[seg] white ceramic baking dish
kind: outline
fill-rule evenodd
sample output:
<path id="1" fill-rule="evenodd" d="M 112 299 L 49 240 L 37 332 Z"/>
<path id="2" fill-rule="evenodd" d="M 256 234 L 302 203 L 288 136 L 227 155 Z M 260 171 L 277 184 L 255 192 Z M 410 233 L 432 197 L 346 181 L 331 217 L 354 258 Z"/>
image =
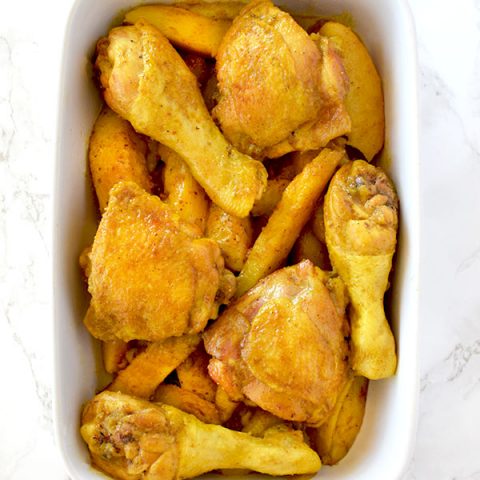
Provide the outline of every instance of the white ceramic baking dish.
<path id="1" fill-rule="evenodd" d="M 353 15 L 355 29 L 367 45 L 379 69 L 384 82 L 387 130 L 385 166 L 397 185 L 401 206 L 401 221 L 393 287 L 389 309 L 398 346 L 399 362 L 396 376 L 388 380 L 371 382 L 365 417 L 361 432 L 348 456 L 336 467 L 324 467 L 315 478 L 370 480 L 391 480 L 399 478 L 407 464 L 413 444 L 416 424 L 419 227 L 417 104 L 417 80 L 414 30 L 406 0 L 283 0 L 275 2 L 293 12 L 311 14 L 334 14 L 349 12 Z M 92 241 L 97 220 L 87 173 L 86 151 L 90 130 L 99 110 L 100 98 L 93 84 L 90 64 L 97 38 L 105 34 L 121 10 L 135 4 L 135 0 L 75 0 L 66 26 L 59 104 L 55 192 L 54 197 L 54 307 L 56 378 L 54 401 L 57 442 L 69 474 L 75 480 L 105 478 L 91 467 L 86 447 L 78 433 L 81 405 L 94 395 L 104 379 L 99 379 L 98 346 L 81 323 L 89 300 L 78 267 L 78 256 L 82 249 Z"/>

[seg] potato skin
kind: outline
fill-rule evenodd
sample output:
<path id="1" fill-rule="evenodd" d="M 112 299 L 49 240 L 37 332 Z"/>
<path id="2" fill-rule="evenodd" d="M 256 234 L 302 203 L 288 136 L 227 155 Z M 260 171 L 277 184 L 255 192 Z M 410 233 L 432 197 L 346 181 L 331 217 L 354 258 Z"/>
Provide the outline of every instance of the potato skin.
<path id="1" fill-rule="evenodd" d="M 368 387 L 368 381 L 365 377 L 359 376 L 351 378 L 340 395 L 332 415 L 323 425 L 316 429 L 310 429 L 309 434 L 314 448 L 319 454 L 324 464 L 329 465 L 334 465 L 344 458 L 352 446 L 361 427 L 363 420 L 365 409 Z"/>
<path id="2" fill-rule="evenodd" d="M 307 224 L 306 226 L 300 234 L 295 243 L 290 256 L 293 263 L 297 263 L 305 259 L 310 260 L 315 265 L 326 271 L 331 270 L 331 267 L 328 255 L 328 251 L 325 243 L 322 243 L 314 233 L 310 224 Z"/>
<path id="3" fill-rule="evenodd" d="M 231 24 L 230 20 L 224 19 L 210 18 L 198 13 L 174 6 L 162 5 L 147 5 L 140 6 L 128 12 L 125 17 L 125 22 L 133 24 L 139 20 L 144 19 L 153 25 L 175 45 L 179 46 L 187 50 L 214 57 L 224 36 Z"/>
<path id="4" fill-rule="evenodd" d="M 150 193 L 152 186 L 146 163 L 147 146 L 145 141 L 135 132 L 129 122 L 123 119 L 105 105 L 100 113 L 94 125 L 90 139 L 88 157 L 92 179 L 99 203 L 100 211 L 103 213 L 107 205 L 110 191 L 113 186 L 120 181 L 133 181 L 145 190 Z"/>
<path id="5" fill-rule="evenodd" d="M 212 19 L 221 20 L 233 20 L 245 6 L 245 2 L 229 1 L 217 1 L 212 2 L 188 3 L 189 2 L 175 4 L 178 7 Z"/>
<path id="6" fill-rule="evenodd" d="M 302 172 L 295 177 L 285 190 L 279 203 L 270 217 L 267 224 L 259 235 L 251 249 L 238 278 L 236 297 L 240 297 L 260 280 L 277 269 L 287 257 L 297 238 L 313 212 L 317 201 L 344 155 L 344 151 L 325 148 L 309 163 L 305 167 Z"/>
<path id="7" fill-rule="evenodd" d="M 383 92 L 381 79 L 370 55 L 364 44 L 351 29 L 337 22 L 327 22 L 320 28 L 319 33 L 333 41 L 342 59 L 350 83 L 348 93 L 345 99 L 345 104 L 351 119 L 351 130 L 348 135 L 348 144 L 360 150 L 369 162 L 383 147 L 385 125 Z"/>
<path id="8" fill-rule="evenodd" d="M 207 221 L 209 206 L 209 201 L 208 197 L 203 189 L 193 176 L 188 166 L 181 157 L 172 150 L 160 144 L 158 146 L 158 152 L 165 165 L 163 172 L 164 193 L 167 195 L 166 202 L 173 206 L 182 219 L 197 226 L 203 234 L 205 231 Z"/>
<path id="9" fill-rule="evenodd" d="M 107 388 L 109 390 L 136 396 L 136 397 L 148 399 L 152 396 L 156 389 L 175 368 L 180 364 L 194 351 L 200 340 L 199 335 L 186 335 L 178 337 L 172 337 L 160 342 L 153 342 L 148 345 L 145 351 L 137 355 L 127 367 L 120 371 L 113 381 Z"/>

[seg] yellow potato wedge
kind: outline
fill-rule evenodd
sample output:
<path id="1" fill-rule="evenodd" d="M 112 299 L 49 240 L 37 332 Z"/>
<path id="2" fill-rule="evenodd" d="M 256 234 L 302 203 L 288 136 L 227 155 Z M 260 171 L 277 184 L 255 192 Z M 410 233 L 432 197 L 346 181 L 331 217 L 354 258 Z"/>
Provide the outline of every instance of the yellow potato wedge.
<path id="1" fill-rule="evenodd" d="M 216 393 L 217 386 L 216 385 L 208 374 L 208 365 L 210 357 L 204 350 L 203 345 L 200 345 L 185 361 L 178 366 L 176 370 L 179 382 L 182 389 L 187 390 L 210 402 L 214 402 Z"/>
<path id="2" fill-rule="evenodd" d="M 293 261 L 298 262 L 306 257 L 323 270 L 331 270 L 332 268 L 325 238 L 325 224 L 323 218 L 323 196 L 317 203 L 311 219 L 298 238 L 293 248 Z"/>
<path id="3" fill-rule="evenodd" d="M 320 34 L 332 39 L 343 61 L 344 67 L 349 79 L 350 87 L 345 102 L 346 107 L 351 119 L 351 131 L 348 135 L 348 144 L 356 148 L 364 154 L 369 162 L 382 148 L 384 141 L 385 122 L 384 115 L 384 99 L 381 79 L 370 55 L 365 46 L 356 34 L 348 27 L 336 22 L 327 22 L 319 30 Z"/>
<path id="4" fill-rule="evenodd" d="M 198 13 L 173 6 L 161 5 L 148 5 L 135 8 L 127 13 L 124 20 L 125 23 L 134 24 L 140 19 L 144 19 L 155 27 L 176 46 L 205 55 L 214 57 L 217 52 L 220 43 L 231 24 L 229 20 L 210 18 Z"/>
<path id="5" fill-rule="evenodd" d="M 299 152 L 294 152 L 291 154 L 283 157 L 266 163 L 266 167 L 269 174 L 266 188 L 261 197 L 255 202 L 251 212 L 252 216 L 270 216 L 279 202 L 287 186 L 299 172 L 295 160 L 296 154 L 303 155 Z M 310 160 L 318 154 L 316 150 Z"/>
<path id="6" fill-rule="evenodd" d="M 112 340 L 114 341 L 102 342 L 102 352 L 104 367 L 107 373 L 115 373 L 122 369 L 126 367 L 128 363 L 125 357 L 128 349 L 128 343 L 120 340 Z"/>
<path id="7" fill-rule="evenodd" d="M 328 251 L 325 243 L 322 243 L 313 232 L 309 222 L 301 233 L 294 245 L 292 252 L 292 259 L 293 263 L 298 263 L 302 260 L 307 259 L 323 270 L 330 270 L 331 267 L 328 255 Z"/>
<path id="8" fill-rule="evenodd" d="M 313 447 L 319 454 L 324 464 L 329 465 L 334 465 L 340 461 L 348 452 L 353 444 L 362 424 L 365 408 L 368 386 L 368 380 L 364 377 L 358 376 L 352 378 L 347 384 L 338 399 L 331 417 L 322 426 L 317 429 L 312 429 L 309 433 L 312 440 Z"/>
<path id="9" fill-rule="evenodd" d="M 151 182 L 147 168 L 146 160 L 147 146 L 144 140 L 137 134 L 128 121 L 123 119 L 110 109 L 105 106 L 100 113 L 94 125 L 90 139 L 88 155 L 91 175 L 102 214 L 107 204 L 111 188 L 120 181 L 133 181 L 145 190 L 151 193 Z"/>
<path id="10" fill-rule="evenodd" d="M 153 397 L 153 401 L 162 403 L 173 406 L 185 412 L 193 415 L 203 422 L 211 424 L 221 424 L 221 417 L 214 403 L 206 400 L 192 392 L 184 389 L 175 385 L 167 384 L 162 384 L 157 388 Z"/>
<path id="11" fill-rule="evenodd" d="M 216 20 L 233 20 L 239 13 L 241 9 L 245 6 L 247 2 L 224 1 L 226 2 L 211 2 L 189 3 L 176 3 L 174 6 L 185 9 Z"/>
<path id="12" fill-rule="evenodd" d="M 340 23 L 349 27 L 353 27 L 354 21 L 351 13 L 344 12 L 339 14 L 333 15 L 319 15 L 315 16 L 309 15 L 297 15 L 293 14 L 292 16 L 297 23 L 308 32 L 317 32 L 322 25 L 328 21 L 334 21 Z"/>
<path id="13" fill-rule="evenodd" d="M 154 342 L 148 345 L 145 351 L 138 354 L 126 368 L 120 371 L 112 383 L 108 386 L 107 390 L 128 394 L 147 399 L 152 395 L 159 384 L 181 363 L 189 356 L 199 343 L 200 339 L 198 335 L 186 335 L 179 337 L 172 337 L 160 342 Z"/>
<path id="14" fill-rule="evenodd" d="M 315 235 L 321 243 L 326 243 L 325 231 L 324 212 L 324 199 L 322 198 L 314 212 L 312 220 L 312 230 Z"/>
<path id="15" fill-rule="evenodd" d="M 253 232 L 250 217 L 239 218 L 228 213 L 212 202 L 209 213 L 207 224 L 206 236 L 216 241 L 221 251 L 225 261 L 225 264 L 229 269 L 237 272 L 241 270 L 245 262 L 248 250 L 251 245 Z"/>
<path id="16" fill-rule="evenodd" d="M 166 202 L 173 206 L 183 220 L 197 225 L 203 234 L 205 231 L 209 206 L 209 199 L 202 187 L 194 178 L 188 166 L 184 161 L 177 153 L 165 146 L 159 144 L 158 152 L 165 165 L 163 172 L 164 178 L 164 190 L 167 195 Z"/>
<path id="17" fill-rule="evenodd" d="M 263 437 L 266 431 L 270 428 L 277 425 L 284 424 L 286 423 L 281 419 L 270 413 L 259 408 L 256 408 L 251 415 L 245 416 L 242 419 L 243 426 L 242 431 L 250 434 L 257 437 Z"/>
<path id="18" fill-rule="evenodd" d="M 296 174 L 299 174 L 307 164 L 311 162 L 319 153 L 319 150 L 307 150 L 305 151 L 300 151 L 292 152 L 291 155 L 292 163 Z"/>
<path id="19" fill-rule="evenodd" d="M 276 178 L 268 179 L 266 188 L 261 198 L 255 202 L 251 212 L 252 216 L 261 216 L 265 215 L 270 216 L 281 199 L 284 192 L 291 180 L 279 177 L 281 178 Z"/>
<path id="20" fill-rule="evenodd" d="M 216 391 L 215 398 L 215 403 L 220 414 L 222 424 L 230 418 L 237 407 L 239 403 L 231 399 L 222 387 L 218 386 Z"/>
<path id="21" fill-rule="evenodd" d="M 88 281 L 88 277 L 90 276 L 91 270 L 91 264 L 90 255 L 92 248 L 91 244 L 90 246 L 84 248 L 81 253 L 79 257 L 79 264 L 83 272 L 85 281 Z"/>
<path id="22" fill-rule="evenodd" d="M 270 217 L 268 222 L 256 240 L 249 254 L 246 262 L 238 278 L 236 297 L 241 296 L 261 279 L 279 267 L 286 258 L 298 236 L 310 217 L 317 201 L 344 155 L 344 150 L 332 150 L 325 148 L 292 180 L 286 189 L 277 207 Z"/>

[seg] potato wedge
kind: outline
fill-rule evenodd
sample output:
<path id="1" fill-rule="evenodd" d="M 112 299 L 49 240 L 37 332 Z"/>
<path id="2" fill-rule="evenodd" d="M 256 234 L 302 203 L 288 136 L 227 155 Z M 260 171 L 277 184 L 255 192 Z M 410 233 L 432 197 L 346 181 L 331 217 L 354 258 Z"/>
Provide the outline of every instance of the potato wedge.
<path id="1" fill-rule="evenodd" d="M 229 420 L 239 403 L 231 399 L 222 387 L 218 386 L 216 391 L 215 398 L 215 403 L 220 414 L 221 418 L 222 424 L 228 420 Z"/>
<path id="2" fill-rule="evenodd" d="M 128 349 L 128 343 L 121 340 L 112 340 L 114 341 L 102 342 L 102 352 L 104 367 L 107 373 L 115 373 L 122 369 L 126 367 L 128 363 L 125 357 Z"/>
<path id="3" fill-rule="evenodd" d="M 151 193 L 151 181 L 148 173 L 146 161 L 147 146 L 144 140 L 137 134 L 128 121 L 123 119 L 105 105 L 101 111 L 94 125 L 90 139 L 88 156 L 91 173 L 101 212 L 103 213 L 107 204 L 111 188 L 120 181 L 133 181 L 147 191 Z"/>
<path id="4" fill-rule="evenodd" d="M 201 54 L 214 57 L 217 51 L 223 37 L 231 24 L 229 20 L 210 18 L 195 12 L 173 6 L 161 5 L 149 5 L 137 7 L 131 10 L 125 15 L 124 22 L 132 25 L 142 18 L 154 26 L 175 45 Z"/>
<path id="5" fill-rule="evenodd" d="M 266 431 L 270 428 L 277 425 L 285 424 L 284 420 L 281 419 L 270 413 L 259 408 L 255 408 L 251 415 L 244 416 L 242 419 L 243 426 L 242 431 L 250 434 L 257 437 L 263 437 Z"/>
<path id="6" fill-rule="evenodd" d="M 324 199 L 322 198 L 314 212 L 312 220 L 312 230 L 315 235 L 320 242 L 326 243 L 325 231 L 324 212 Z"/>
<path id="7" fill-rule="evenodd" d="M 238 279 L 236 297 L 240 296 L 253 286 L 261 279 L 278 268 L 288 255 L 295 241 L 312 214 L 316 202 L 344 155 L 344 150 L 333 150 L 325 148 L 292 180 L 286 189 L 280 202 L 254 244 Z"/>
<path id="8" fill-rule="evenodd" d="M 358 376 L 352 378 L 345 387 L 338 400 L 333 413 L 327 422 L 317 429 L 311 429 L 309 433 L 314 448 L 319 454 L 324 464 L 329 465 L 334 465 L 344 458 L 353 444 L 362 424 L 365 408 L 368 386 L 368 380 L 364 377 Z"/>
<path id="9" fill-rule="evenodd" d="M 299 172 L 295 160 L 296 154 L 303 155 L 299 152 L 295 152 L 282 158 L 264 162 L 269 175 L 266 188 L 261 197 L 255 202 L 251 212 L 252 216 L 270 216 L 279 202 L 287 186 Z M 316 150 L 310 160 L 314 158 L 319 153 Z"/>
<path id="10" fill-rule="evenodd" d="M 210 402 L 214 402 L 216 393 L 217 386 L 216 385 L 208 374 L 208 365 L 210 357 L 204 350 L 203 345 L 199 345 L 195 351 L 183 362 L 177 367 L 176 371 L 181 388 L 189 391 Z"/>
<path id="11" fill-rule="evenodd" d="M 292 163 L 296 174 L 299 174 L 308 163 L 309 163 L 319 154 L 320 150 L 307 150 L 305 151 L 300 151 L 292 152 L 291 155 Z"/>
<path id="12" fill-rule="evenodd" d="M 255 202 L 251 212 L 253 216 L 271 215 L 280 201 L 284 192 L 291 180 L 284 178 L 274 178 L 267 181 L 267 186 L 261 198 Z"/>
<path id="13" fill-rule="evenodd" d="M 199 343 L 200 339 L 198 335 L 187 335 L 179 337 L 172 337 L 160 342 L 154 342 L 148 345 L 145 351 L 137 355 L 129 365 L 124 369 L 120 371 L 114 380 L 107 388 L 107 390 L 128 394 L 147 399 L 152 395 L 159 384 L 181 363 L 189 356 Z"/>
<path id="14" fill-rule="evenodd" d="M 245 262 L 248 251 L 251 245 L 253 232 L 250 217 L 239 218 L 228 213 L 212 202 L 210 209 L 207 223 L 206 236 L 216 241 L 219 246 L 225 260 L 225 264 L 229 269 L 237 272 L 241 270 Z"/>
<path id="15" fill-rule="evenodd" d="M 195 416 L 200 420 L 206 423 L 213 424 L 221 424 L 221 417 L 214 403 L 208 401 L 192 392 L 175 385 L 167 384 L 162 384 L 157 388 L 153 397 L 153 401 L 162 403 L 173 406 L 183 411 L 191 414 Z"/>
<path id="16" fill-rule="evenodd" d="M 183 220 L 197 225 L 203 234 L 205 231 L 209 207 L 209 199 L 202 187 L 194 178 L 188 166 L 184 161 L 177 153 L 165 146 L 159 144 L 158 152 L 165 165 L 163 172 L 164 178 L 164 190 L 167 195 L 166 202 L 173 206 Z"/>
<path id="17" fill-rule="evenodd" d="M 90 255 L 92 248 L 91 244 L 90 246 L 85 247 L 80 254 L 79 259 L 79 264 L 82 270 L 84 276 L 84 280 L 88 282 L 88 278 L 91 272 L 91 264 Z"/>
<path id="18" fill-rule="evenodd" d="M 348 135 L 348 144 L 360 150 L 369 162 L 382 148 L 384 141 L 385 122 L 384 115 L 384 103 L 381 79 L 370 55 L 365 46 L 355 33 L 349 28 L 337 22 L 327 22 L 319 30 L 320 34 L 332 39 L 343 61 L 344 67 L 349 78 L 350 86 L 349 91 L 345 100 L 346 107 L 351 119 L 351 131 Z"/>
<path id="19" fill-rule="evenodd" d="M 317 203 L 311 221 L 307 225 L 295 245 L 293 250 L 294 256 L 294 261 L 298 261 L 302 258 L 308 258 L 314 263 L 321 268 L 328 271 L 332 268 L 326 244 L 324 218 L 323 214 L 324 208 L 324 201 L 323 197 Z M 310 235 L 313 234 L 314 238 Z"/>
<path id="20" fill-rule="evenodd" d="M 241 9 L 245 6 L 247 2 L 224 1 L 226 2 L 210 2 L 188 3 L 176 3 L 175 6 L 185 9 L 216 20 L 233 20 L 239 13 Z"/>
<path id="21" fill-rule="evenodd" d="M 294 245 L 291 258 L 293 263 L 298 263 L 302 260 L 307 259 L 323 270 L 330 270 L 331 267 L 328 255 L 328 251 L 325 243 L 322 243 L 315 235 L 309 222 L 300 235 Z"/>

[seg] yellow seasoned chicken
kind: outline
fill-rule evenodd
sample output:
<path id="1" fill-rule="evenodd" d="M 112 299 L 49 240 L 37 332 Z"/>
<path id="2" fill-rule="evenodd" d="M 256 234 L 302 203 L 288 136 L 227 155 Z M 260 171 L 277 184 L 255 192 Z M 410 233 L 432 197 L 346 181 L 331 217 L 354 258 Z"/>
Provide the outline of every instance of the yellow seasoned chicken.
<path id="1" fill-rule="evenodd" d="M 209 364 L 209 375 L 234 399 L 241 400 L 246 398 L 266 410 L 283 419 L 315 425 L 321 424 L 331 412 L 347 378 L 348 368 L 348 347 L 345 338 L 348 334 L 348 326 L 345 316 L 338 311 L 331 295 L 324 283 L 326 275 L 307 260 L 293 266 L 278 270 L 265 278 L 230 306 L 204 334 L 205 349 L 214 357 Z"/>
<path id="2" fill-rule="evenodd" d="M 88 445 L 94 466 L 116 478 L 132 480 L 178 480 L 195 477 L 215 469 L 243 468 L 273 475 L 311 474 L 319 470 L 322 465 L 318 456 L 304 441 L 302 433 L 293 431 L 281 426 L 266 431 L 262 439 L 245 433 L 233 431 L 217 425 L 207 425 L 195 417 L 169 405 L 152 403 L 119 393 L 102 392 L 85 405 L 82 417 L 81 435 Z"/>
<path id="3" fill-rule="evenodd" d="M 205 105 L 195 76 L 166 38 L 151 25 L 141 21 L 132 26 L 125 26 L 112 29 L 107 37 L 98 41 L 96 67 L 100 73 L 100 82 L 104 90 L 104 97 L 109 106 L 132 124 L 136 131 L 147 135 L 178 153 L 188 165 L 193 175 L 212 200 L 232 215 L 243 217 L 247 216 L 256 200 L 261 196 L 266 184 L 267 172 L 261 163 L 239 152 L 227 142 L 213 121 Z"/>
<path id="4" fill-rule="evenodd" d="M 347 286 L 352 305 L 351 322 L 352 366 L 358 375 L 362 375 L 370 379 L 379 379 L 394 375 L 396 367 L 395 341 L 384 312 L 383 298 L 389 284 L 388 280 L 396 245 L 396 236 L 398 224 L 398 199 L 392 182 L 382 170 L 362 160 L 347 163 L 336 173 L 331 182 L 325 199 L 324 214 L 326 239 L 332 265 L 338 272 Z"/>
<path id="5" fill-rule="evenodd" d="M 227 138 L 243 152 L 260 157 L 277 157 L 293 150 L 305 150 L 318 148 L 326 145 L 328 141 L 347 132 L 350 127 L 350 120 L 343 104 L 347 82 L 340 59 L 328 45 L 328 41 L 319 49 L 315 43 L 290 15 L 276 7 L 268 0 L 254 0 L 240 12 L 223 39 L 217 55 L 217 71 L 220 99 L 213 112 Z"/>
<path id="6" fill-rule="evenodd" d="M 89 291 L 92 296 L 90 308 L 85 320 L 86 325 L 93 336 L 106 341 L 118 339 L 125 341 L 135 339 L 158 341 L 173 336 L 202 331 L 209 319 L 216 317 L 219 302 L 231 296 L 234 282 L 233 274 L 225 269 L 220 250 L 215 242 L 201 237 L 198 227 L 182 220 L 172 207 L 164 203 L 158 197 L 149 194 L 132 182 L 119 182 L 110 191 L 110 201 L 100 223 L 90 254 L 91 270 L 88 280 Z"/>

